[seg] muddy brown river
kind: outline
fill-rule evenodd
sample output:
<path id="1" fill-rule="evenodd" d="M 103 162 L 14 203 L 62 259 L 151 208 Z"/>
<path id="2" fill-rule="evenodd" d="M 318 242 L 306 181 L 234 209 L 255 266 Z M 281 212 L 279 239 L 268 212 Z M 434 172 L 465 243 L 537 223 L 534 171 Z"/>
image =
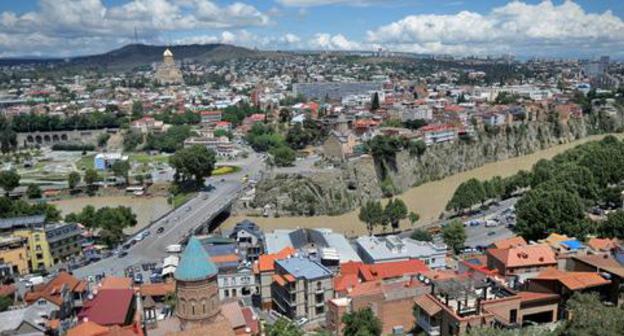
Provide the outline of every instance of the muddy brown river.
<path id="1" fill-rule="evenodd" d="M 405 202 L 409 210 L 420 214 L 420 221 L 415 226 L 423 225 L 436 219 L 443 212 L 446 205 L 459 184 L 471 178 L 477 178 L 481 180 L 488 179 L 498 175 L 504 177 L 512 175 L 521 170 L 529 170 L 539 159 L 549 159 L 562 152 L 585 142 L 602 139 L 605 135 L 597 135 L 584 138 L 567 144 L 559 145 L 527 155 L 510 159 L 487 164 L 478 168 L 453 175 L 437 181 L 429 182 L 413 188 L 398 196 Z M 342 215 L 336 216 L 292 217 L 269 218 L 241 216 L 230 216 L 223 225 L 224 228 L 229 228 L 246 217 L 260 225 L 266 231 L 271 231 L 275 229 L 283 229 L 321 227 L 329 228 L 335 231 L 344 233 L 350 236 L 365 234 L 366 230 L 365 224 L 359 221 L 358 216 L 359 209 Z M 408 228 L 411 224 L 406 220 L 401 222 L 401 228 Z"/>
<path id="2" fill-rule="evenodd" d="M 137 216 L 137 225 L 124 231 L 125 233 L 130 234 L 137 232 L 154 220 L 166 213 L 171 207 L 167 202 L 166 197 L 146 197 L 124 196 L 99 196 L 95 197 L 80 197 L 57 201 L 49 202 L 56 205 L 63 215 L 74 212 L 79 212 L 87 205 L 91 205 L 98 209 L 107 206 L 111 207 L 124 206 L 130 207 Z"/>

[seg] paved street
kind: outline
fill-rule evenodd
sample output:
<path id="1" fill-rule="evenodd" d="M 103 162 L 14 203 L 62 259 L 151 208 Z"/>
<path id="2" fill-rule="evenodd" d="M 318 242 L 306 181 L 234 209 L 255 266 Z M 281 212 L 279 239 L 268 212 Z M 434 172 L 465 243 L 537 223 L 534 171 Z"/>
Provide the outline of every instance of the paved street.
<path id="1" fill-rule="evenodd" d="M 465 228 L 467 236 L 465 244 L 466 247 L 486 246 L 498 240 L 510 237 L 514 235 L 512 231 L 504 225 L 499 225 L 495 227 L 487 227 L 483 224 L 476 226 L 468 226 Z M 460 219 L 464 222 L 475 220 L 485 221 L 486 220 L 497 216 L 507 209 L 514 205 L 518 200 L 518 198 L 511 198 L 502 201 L 497 205 L 490 206 L 488 209 L 477 215 Z M 446 219 L 425 225 L 425 227 L 440 226 L 449 222 L 454 219 Z M 401 237 L 409 237 L 413 231 L 411 229 L 400 234 Z"/>
<path id="2" fill-rule="evenodd" d="M 122 275 L 127 267 L 143 263 L 154 262 L 159 262 L 167 255 L 166 246 L 178 243 L 190 232 L 214 217 L 214 215 L 222 211 L 224 207 L 237 198 L 244 187 L 241 180 L 244 175 L 257 176 L 263 165 L 260 156 L 253 154 L 247 159 L 238 162 L 242 169 L 237 173 L 221 177 L 212 177 L 206 180 L 206 184 L 217 188 L 209 192 L 200 192 L 196 197 L 153 224 L 147 230 L 151 232 L 147 237 L 128 249 L 125 257 L 112 256 L 95 263 L 73 270 L 74 274 L 79 278 L 104 273 L 108 275 Z M 165 228 L 161 234 L 155 233 L 159 227 Z"/>

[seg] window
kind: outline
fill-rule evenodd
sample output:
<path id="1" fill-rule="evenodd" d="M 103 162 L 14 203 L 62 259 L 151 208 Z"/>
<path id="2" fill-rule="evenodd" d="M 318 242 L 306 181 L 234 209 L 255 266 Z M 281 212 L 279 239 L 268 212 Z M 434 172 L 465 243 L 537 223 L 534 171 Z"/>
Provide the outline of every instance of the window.
<path id="1" fill-rule="evenodd" d="M 232 289 L 232 297 L 236 297 L 237 296 L 237 292 L 236 289 Z"/>
<path id="2" fill-rule="evenodd" d="M 517 309 L 512 309 L 510 312 L 510 317 L 509 319 L 510 323 L 516 323 L 517 321 Z"/>
<path id="3" fill-rule="evenodd" d="M 224 295 L 226 298 L 230 296 L 230 294 L 229 289 L 225 289 L 224 291 Z"/>

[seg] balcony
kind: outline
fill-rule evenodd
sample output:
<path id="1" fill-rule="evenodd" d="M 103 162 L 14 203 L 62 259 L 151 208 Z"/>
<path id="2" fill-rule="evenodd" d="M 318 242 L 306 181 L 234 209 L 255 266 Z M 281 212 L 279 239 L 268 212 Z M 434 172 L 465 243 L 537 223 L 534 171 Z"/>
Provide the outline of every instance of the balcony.
<path id="1" fill-rule="evenodd" d="M 437 325 L 431 325 L 430 320 L 421 316 L 417 319 L 417 324 L 430 336 L 439 336 L 440 334 L 440 328 L 439 324 Z"/>

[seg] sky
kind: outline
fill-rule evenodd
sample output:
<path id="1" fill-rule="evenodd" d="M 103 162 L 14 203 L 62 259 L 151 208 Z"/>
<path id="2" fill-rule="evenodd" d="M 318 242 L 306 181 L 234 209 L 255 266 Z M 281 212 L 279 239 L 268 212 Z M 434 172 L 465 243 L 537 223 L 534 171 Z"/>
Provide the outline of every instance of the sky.
<path id="1" fill-rule="evenodd" d="M 513 55 L 521 57 L 595 57 L 606 54 L 619 59 L 624 57 L 624 0 L 464 0 L 170 0 L 0 0 L 0 57 L 35 56 L 51 56 L 62 57 L 101 53 L 135 42 L 162 45 L 202 43 L 224 43 L 269 50 L 383 50 L 460 56 L 479 55 Z"/>

